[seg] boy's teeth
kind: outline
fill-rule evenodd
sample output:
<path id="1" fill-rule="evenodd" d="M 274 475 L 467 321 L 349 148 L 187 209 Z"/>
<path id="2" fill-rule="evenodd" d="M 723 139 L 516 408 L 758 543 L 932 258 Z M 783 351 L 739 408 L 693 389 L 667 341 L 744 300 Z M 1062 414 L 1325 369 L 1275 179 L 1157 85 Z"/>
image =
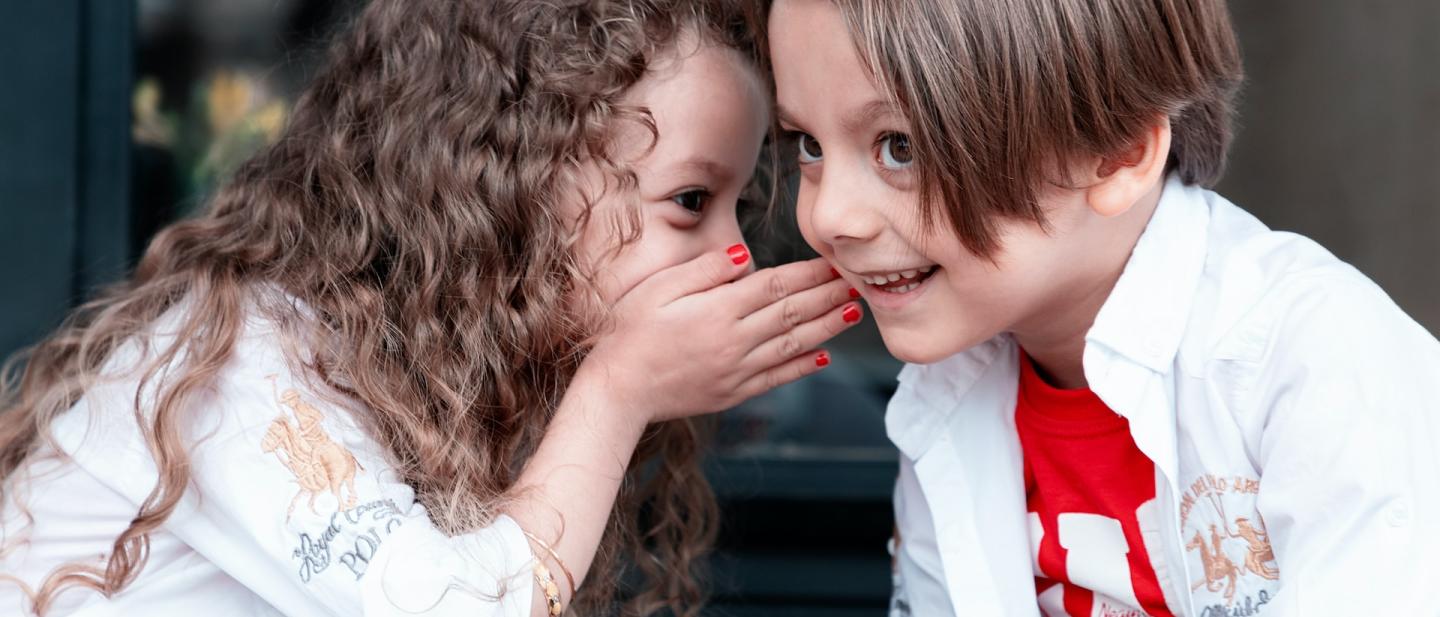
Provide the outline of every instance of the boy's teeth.
<path id="1" fill-rule="evenodd" d="M 877 286 L 887 286 L 902 280 L 911 280 L 930 273 L 937 266 L 929 265 L 913 270 L 907 270 L 894 273 L 862 277 L 866 283 Z M 919 280 L 914 283 L 909 283 L 892 289 L 893 292 L 902 293 L 919 285 Z"/>

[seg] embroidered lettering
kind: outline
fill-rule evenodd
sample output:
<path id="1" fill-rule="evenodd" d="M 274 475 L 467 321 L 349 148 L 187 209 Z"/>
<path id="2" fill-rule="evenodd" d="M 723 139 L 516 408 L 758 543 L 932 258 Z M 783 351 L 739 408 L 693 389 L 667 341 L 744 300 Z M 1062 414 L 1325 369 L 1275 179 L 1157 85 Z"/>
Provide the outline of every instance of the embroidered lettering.
<path id="1" fill-rule="evenodd" d="M 1261 614 L 1260 608 L 1268 603 L 1271 599 L 1268 591 L 1262 590 L 1255 596 L 1245 596 L 1242 601 L 1238 602 L 1233 606 L 1228 606 L 1217 604 L 1203 607 L 1200 612 L 1200 617 L 1251 617 Z"/>
<path id="2" fill-rule="evenodd" d="M 369 563 L 385 538 L 404 523 L 397 505 L 390 500 L 368 502 L 332 515 L 329 525 L 319 534 L 300 533 L 298 546 L 292 551 L 292 558 L 300 561 L 298 575 L 302 582 L 308 583 L 314 576 L 323 572 L 332 565 L 332 547 L 341 534 L 355 534 L 355 539 L 349 548 L 340 552 L 338 562 L 347 567 L 357 580 L 362 578 Z M 379 523 L 375 525 L 360 526 L 366 523 Z"/>

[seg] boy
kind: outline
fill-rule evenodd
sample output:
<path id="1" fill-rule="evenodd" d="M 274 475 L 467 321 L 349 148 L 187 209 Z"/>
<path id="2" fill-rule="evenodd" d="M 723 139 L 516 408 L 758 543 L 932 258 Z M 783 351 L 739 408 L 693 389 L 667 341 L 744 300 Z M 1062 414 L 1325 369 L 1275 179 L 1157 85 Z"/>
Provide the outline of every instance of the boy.
<path id="1" fill-rule="evenodd" d="M 805 239 L 865 296 L 890 351 L 908 363 L 887 415 L 887 430 L 902 453 L 896 496 L 894 615 L 1243 615 L 1438 614 L 1429 592 L 1440 577 L 1432 556 L 1440 553 L 1440 415 L 1440 344 L 1365 277 L 1304 237 L 1274 232 L 1206 187 L 1219 180 L 1230 137 L 1230 116 L 1243 69 L 1223 0 L 963 0 L 777 0 L 764 3 L 782 129 L 792 136 L 801 175 L 797 213 Z"/>

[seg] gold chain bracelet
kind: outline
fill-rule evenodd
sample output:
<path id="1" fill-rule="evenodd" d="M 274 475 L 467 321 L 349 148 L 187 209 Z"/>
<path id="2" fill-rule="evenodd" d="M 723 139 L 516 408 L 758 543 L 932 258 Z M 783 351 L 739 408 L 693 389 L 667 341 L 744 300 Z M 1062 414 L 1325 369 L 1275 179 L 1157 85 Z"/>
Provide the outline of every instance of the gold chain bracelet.
<path id="1" fill-rule="evenodd" d="M 570 595 L 573 598 L 577 592 L 577 585 L 572 573 L 566 566 L 557 553 L 550 545 L 528 531 L 521 530 L 525 536 L 542 549 L 549 555 L 564 575 L 569 585 Z"/>
<path id="2" fill-rule="evenodd" d="M 560 617 L 563 612 L 563 605 L 559 587 L 555 582 L 553 575 L 545 565 L 537 560 L 534 569 L 535 578 L 544 594 L 549 614 L 553 617 Z"/>

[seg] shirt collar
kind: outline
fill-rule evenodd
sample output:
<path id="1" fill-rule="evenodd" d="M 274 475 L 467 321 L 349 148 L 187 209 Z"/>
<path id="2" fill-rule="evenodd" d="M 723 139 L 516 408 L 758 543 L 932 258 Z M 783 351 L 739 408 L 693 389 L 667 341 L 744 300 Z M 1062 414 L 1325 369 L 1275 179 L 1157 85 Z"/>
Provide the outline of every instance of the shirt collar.
<path id="1" fill-rule="evenodd" d="M 1086 337 L 1087 347 L 1101 346 L 1122 357 L 1162 374 L 1169 372 L 1187 327 L 1193 302 L 1201 279 L 1206 256 L 1206 242 L 1209 212 L 1203 188 L 1186 185 L 1173 174 L 1167 180 L 1155 211 L 1132 252 L 1122 274 L 1098 314 Z"/>
<path id="2" fill-rule="evenodd" d="M 1138 405 L 1109 386 L 1119 366 L 1102 358 L 1118 357 L 1129 361 L 1126 369 L 1167 374 L 1180 345 L 1203 270 L 1209 214 L 1205 189 L 1188 186 L 1173 176 L 1167 179 L 1159 204 L 1134 248 L 1123 272 L 1088 333 L 1084 367 L 1091 386 L 1111 408 L 1130 418 L 1128 411 Z M 950 416 L 965 405 L 973 387 L 990 372 L 996 361 L 1014 362 L 1016 345 L 1009 334 L 1002 335 L 931 365 L 908 364 L 899 374 L 900 388 L 890 402 L 885 418 L 889 438 L 914 460 L 924 453 L 950 420 Z M 1015 367 L 991 377 L 1015 377 L 1019 370 Z M 1094 353 L 1101 347 L 1111 353 Z M 1014 412 L 1012 406 L 1001 413 Z"/>

